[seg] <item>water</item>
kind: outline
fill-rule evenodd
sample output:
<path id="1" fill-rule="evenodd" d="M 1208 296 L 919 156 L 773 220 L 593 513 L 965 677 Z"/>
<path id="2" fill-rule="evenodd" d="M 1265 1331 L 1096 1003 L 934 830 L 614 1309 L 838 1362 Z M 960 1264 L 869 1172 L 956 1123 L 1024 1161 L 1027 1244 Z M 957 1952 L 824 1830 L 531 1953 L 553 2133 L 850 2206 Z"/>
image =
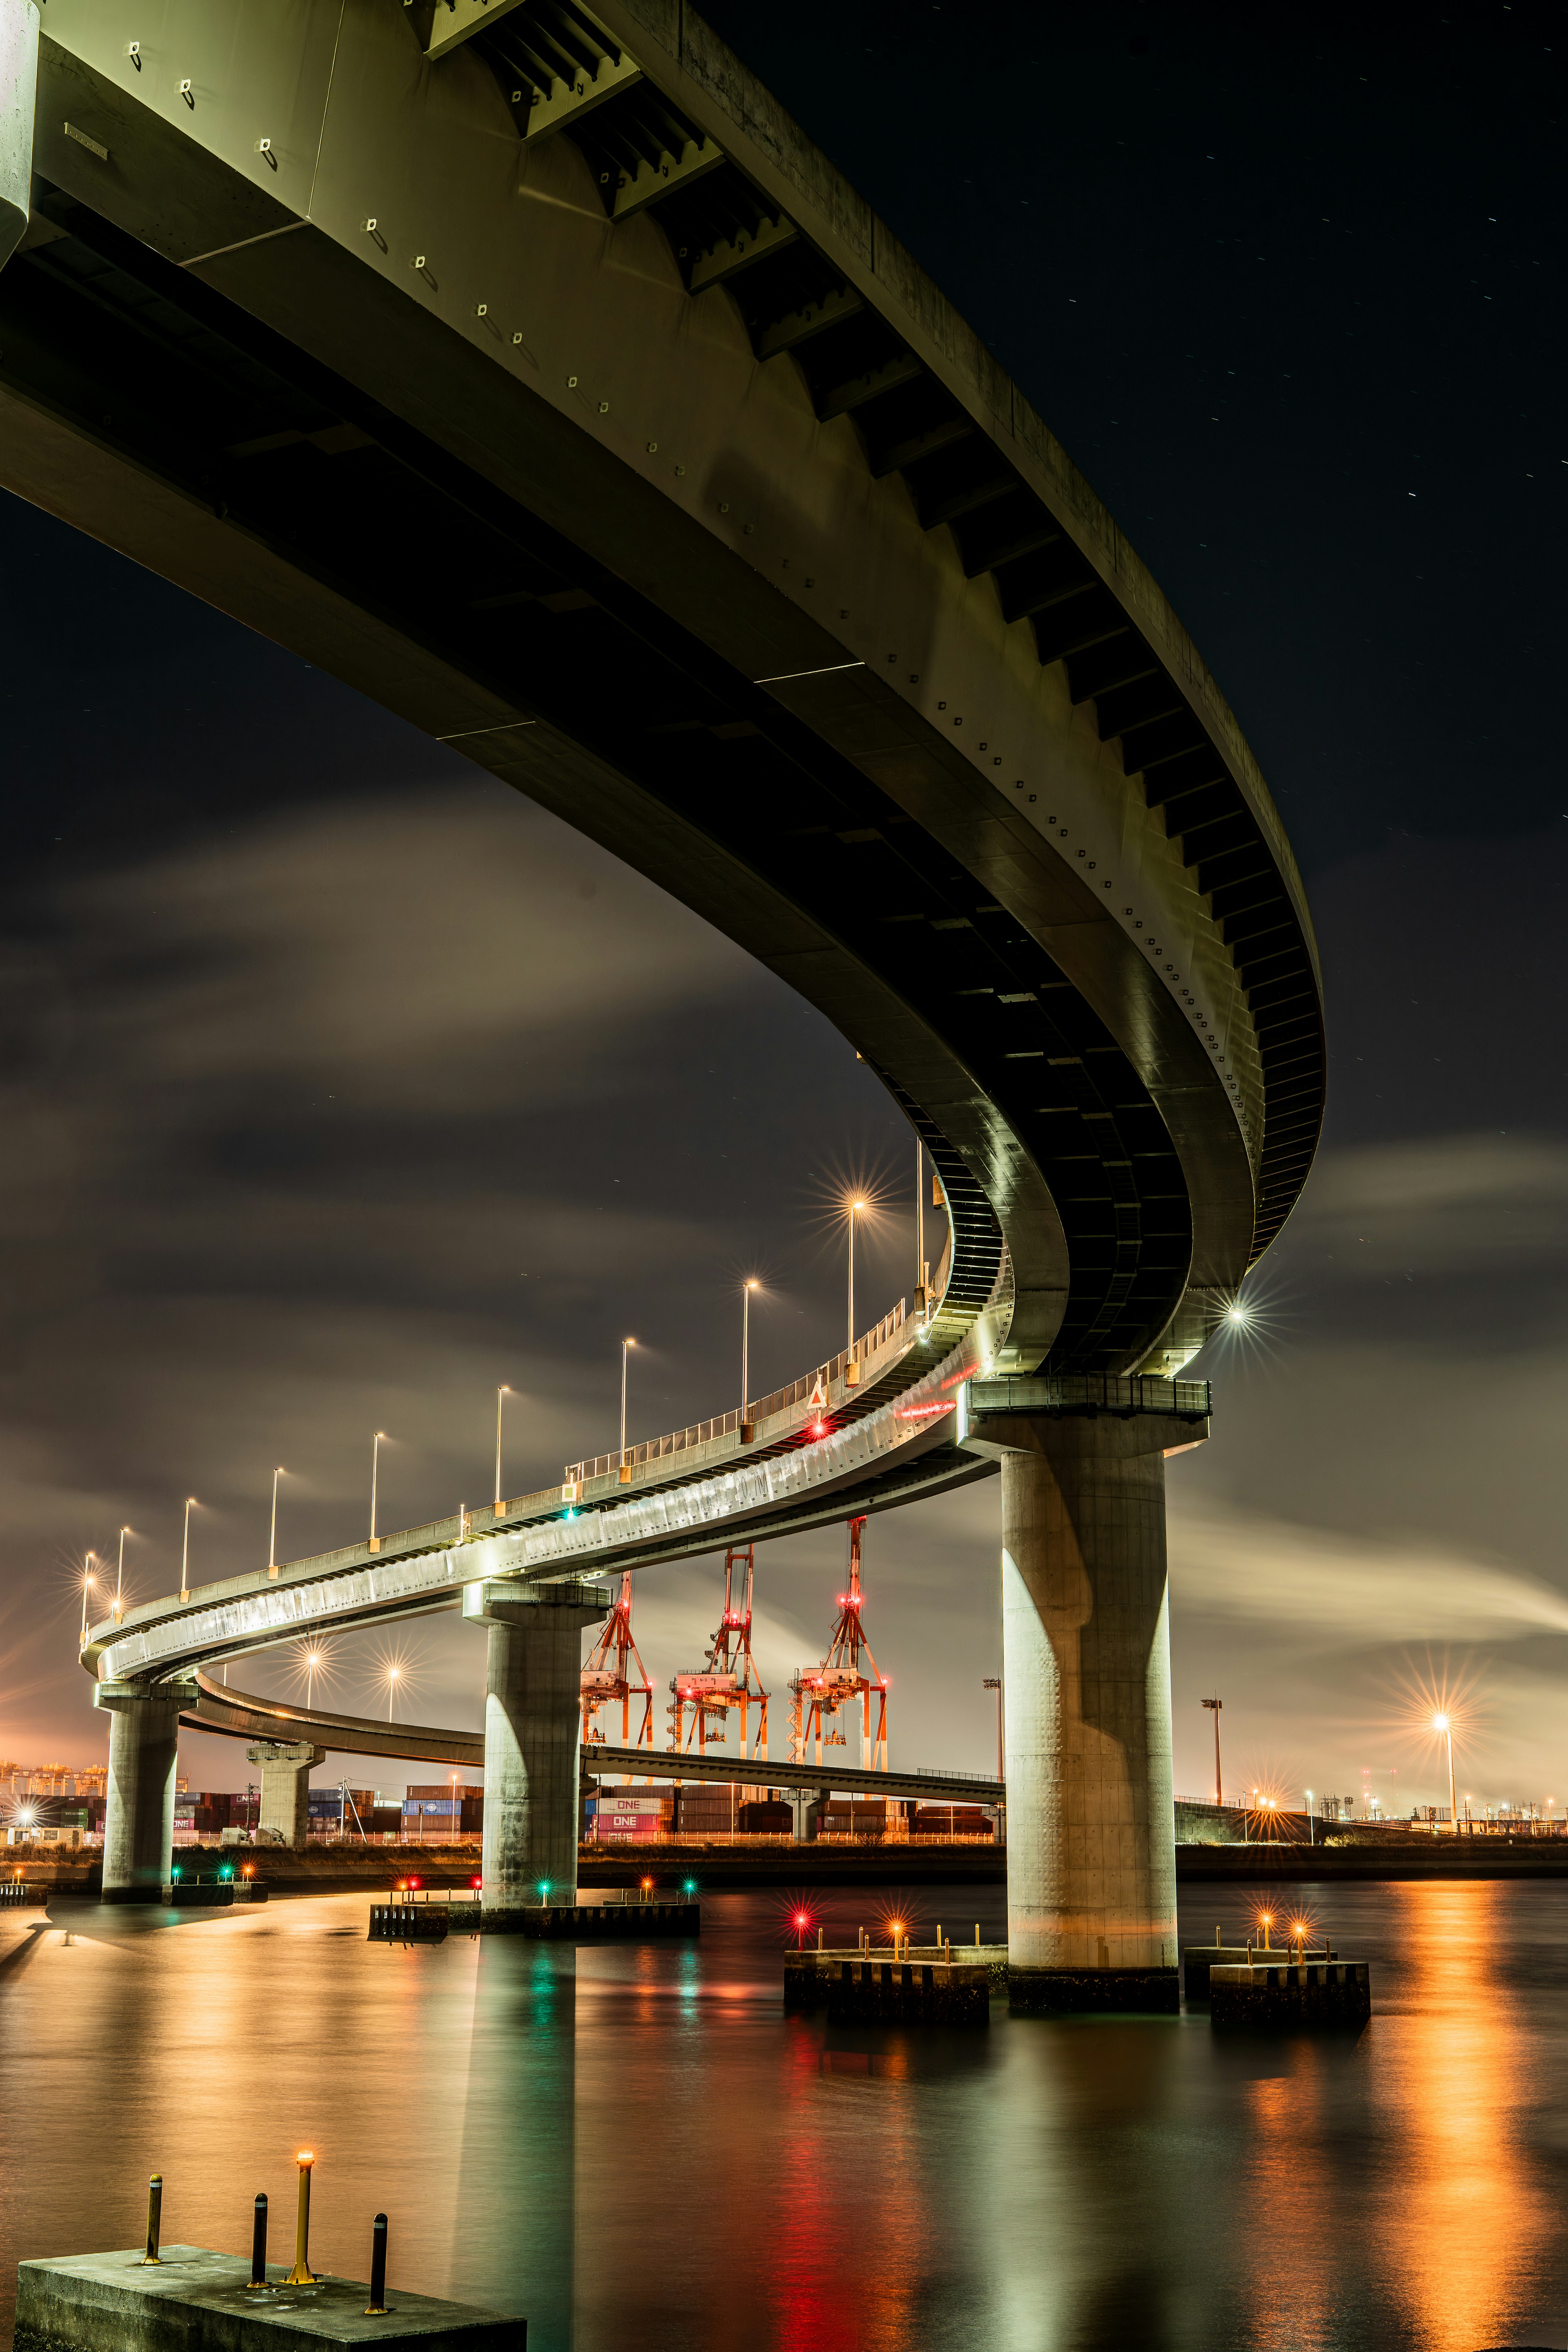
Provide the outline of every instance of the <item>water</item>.
<path id="1" fill-rule="evenodd" d="M 1206 2019 L 994 2022 L 987 2033 L 837 2030 L 781 2011 L 784 1903 L 767 1894 L 708 1897 L 701 1944 L 555 1950 L 502 1938 L 405 1949 L 366 1945 L 363 1894 L 154 1924 L 83 1907 L 0 1916 L 0 2266 L 5 2335 L 16 2259 L 138 2243 L 149 2171 L 164 2172 L 164 2239 L 247 2251 L 254 2193 L 270 2195 L 274 2253 L 291 2257 L 297 2147 L 318 2151 L 311 2252 L 321 2267 L 366 2276 L 372 2214 L 391 2216 L 391 2284 L 527 2313 L 532 2352 L 1147 2352 L 1568 2345 L 1568 2267 L 1559 2220 L 1568 2168 L 1567 1883 L 1303 1889 L 1340 1952 L 1373 1960 L 1374 2020 L 1358 2040 L 1215 2038 Z M 908 1915 L 964 1940 L 1001 1930 L 1001 1889 L 921 1890 Z M 1242 1931 L 1247 1909 L 1232 1890 L 1196 1887 L 1184 1905 L 1184 1941 Z M 889 1915 L 887 1893 L 811 1896 L 831 1944 Z"/>

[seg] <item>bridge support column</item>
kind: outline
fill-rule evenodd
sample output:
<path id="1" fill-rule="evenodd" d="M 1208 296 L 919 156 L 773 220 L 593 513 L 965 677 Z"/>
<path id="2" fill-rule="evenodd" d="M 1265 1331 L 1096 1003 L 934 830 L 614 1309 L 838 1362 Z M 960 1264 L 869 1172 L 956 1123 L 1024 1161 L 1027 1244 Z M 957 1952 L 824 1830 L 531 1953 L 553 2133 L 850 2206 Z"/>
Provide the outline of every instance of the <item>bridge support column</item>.
<path id="1" fill-rule="evenodd" d="M 283 1845 L 301 1853 L 307 1848 L 309 1813 L 308 1798 L 310 1772 L 325 1759 L 326 1750 L 309 1742 L 290 1743 L 265 1742 L 247 1748 L 247 1761 L 261 1768 L 260 1800 L 257 1843 Z"/>
<path id="2" fill-rule="evenodd" d="M 827 1790 L 798 1789 L 792 1792 L 791 1800 L 794 1814 L 793 1834 L 795 1843 L 816 1842 L 819 1834 L 821 1810 L 826 1800 Z"/>
<path id="3" fill-rule="evenodd" d="M 576 1900 L 579 1829 L 578 1765 L 581 1733 L 582 1628 L 605 1617 L 613 1598 L 607 1591 L 574 1580 L 547 1586 L 489 1580 L 464 1588 L 463 1617 L 488 1626 L 489 1653 L 485 1719 L 481 1908 L 486 1927 L 503 1927 L 509 1915 L 542 1904 L 571 1905 Z"/>
<path id="4" fill-rule="evenodd" d="M 94 1704 L 110 1714 L 102 1889 L 104 1903 L 157 1903 L 168 1901 L 172 1889 L 172 1852 L 180 1709 L 190 1694 L 164 1687 L 149 1689 L 131 1684 L 98 1684 L 94 1689 Z"/>
<path id="5" fill-rule="evenodd" d="M 1091 1418 L 1012 1413 L 987 1417 L 975 1431 L 1002 1457 L 1009 1988 L 1015 2010 L 1174 2011 L 1179 2008 L 1163 1454 L 1194 1443 L 1193 1424 L 1157 1413 Z"/>

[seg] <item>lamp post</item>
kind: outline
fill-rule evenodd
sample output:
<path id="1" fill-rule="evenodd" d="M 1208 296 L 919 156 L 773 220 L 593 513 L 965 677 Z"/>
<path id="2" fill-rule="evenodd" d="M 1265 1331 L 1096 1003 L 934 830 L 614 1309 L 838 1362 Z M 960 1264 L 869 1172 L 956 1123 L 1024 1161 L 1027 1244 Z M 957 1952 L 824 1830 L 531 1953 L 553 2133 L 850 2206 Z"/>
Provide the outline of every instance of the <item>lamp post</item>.
<path id="1" fill-rule="evenodd" d="M 749 1314 L 752 1294 L 761 1287 L 757 1278 L 747 1278 L 742 1286 L 742 1327 L 741 1419 L 742 1423 L 749 1422 Z"/>
<path id="2" fill-rule="evenodd" d="M 848 1237 L 847 1269 L 847 1351 L 853 1349 L 855 1339 L 855 1235 L 857 1215 L 865 1212 L 868 1202 L 862 1198 L 852 1198 L 847 1206 Z"/>
<path id="3" fill-rule="evenodd" d="M 370 1508 L 369 1547 L 374 1550 L 380 1547 L 376 1530 L 377 1516 L 379 1444 L 386 1440 L 386 1433 L 377 1430 L 373 1438 L 373 1471 Z"/>
<path id="4" fill-rule="evenodd" d="M 119 1531 L 119 1548 L 116 1587 L 113 1612 L 116 1624 L 121 1621 L 123 1610 L 123 1596 L 122 1592 L 124 1551 L 126 1536 L 132 1531 L 129 1526 L 121 1526 Z"/>
<path id="5" fill-rule="evenodd" d="M 1223 1786 L 1221 1771 L 1219 1716 L 1223 1704 L 1217 1696 L 1203 1699 L 1202 1704 L 1205 1710 L 1212 1710 L 1214 1716 L 1215 1772 L 1215 1807 L 1223 1807 Z"/>
<path id="6" fill-rule="evenodd" d="M 1443 1736 L 1446 1745 L 1450 1796 L 1450 1811 L 1452 1833 L 1457 1837 L 1458 1833 L 1458 1820 L 1456 1799 L 1453 1752 L 1452 1718 L 1447 1712 L 1440 1712 L 1433 1717 L 1432 1728 Z"/>
<path id="7" fill-rule="evenodd" d="M 82 1581 L 82 1602 L 80 1635 L 79 1648 L 84 1648 L 88 1626 L 88 1593 L 96 1588 L 97 1578 L 85 1565 Z M 92 1563 L 97 1557 L 90 1549 L 86 1555 L 86 1560 Z"/>
<path id="8" fill-rule="evenodd" d="M 397 1684 L 401 1680 L 402 1667 L 395 1663 L 386 1665 L 385 1674 L 388 1688 L 388 1713 L 387 1719 L 389 1723 L 393 1720 L 393 1710 Z"/>
<path id="9" fill-rule="evenodd" d="M 921 1296 L 922 1310 L 926 1304 L 926 1291 L 928 1287 L 928 1271 L 924 1258 L 923 1234 L 924 1188 L 924 1150 L 921 1138 L 916 1138 L 916 1189 L 917 1229 L 916 1285 Z"/>
<path id="10" fill-rule="evenodd" d="M 1313 1792 L 1308 1788 L 1304 1792 L 1307 1800 L 1310 1836 L 1310 1845 L 1315 1845 L 1315 1822 L 1313 1807 Z"/>
<path id="11" fill-rule="evenodd" d="M 629 1352 L 637 1343 L 635 1339 L 627 1337 L 621 1344 L 620 1443 L 619 1467 L 624 1470 L 626 1466 L 627 1392 L 627 1368 Z"/>
<path id="12" fill-rule="evenodd" d="M 182 1559 L 181 1588 L 180 1597 L 183 1602 L 188 1600 L 188 1563 L 190 1513 L 196 1501 L 195 1497 L 188 1496 L 185 1499 Z"/>
<path id="13" fill-rule="evenodd" d="M 276 1533 L 278 1513 L 279 1484 L 282 1475 L 287 1475 L 283 1467 L 278 1465 L 273 1473 L 268 1570 L 269 1578 L 276 1578 L 279 1572 L 277 1554 Z"/>
<path id="14" fill-rule="evenodd" d="M 997 1776 L 998 1781 L 1005 1781 L 1004 1715 L 1003 1679 L 999 1676 L 983 1678 L 983 1687 L 994 1690 L 997 1695 Z"/>
<path id="15" fill-rule="evenodd" d="M 495 1460 L 494 1507 L 499 1511 L 502 1497 L 502 1417 L 504 1399 L 513 1392 L 507 1384 L 501 1384 L 497 1391 L 496 1443 Z"/>

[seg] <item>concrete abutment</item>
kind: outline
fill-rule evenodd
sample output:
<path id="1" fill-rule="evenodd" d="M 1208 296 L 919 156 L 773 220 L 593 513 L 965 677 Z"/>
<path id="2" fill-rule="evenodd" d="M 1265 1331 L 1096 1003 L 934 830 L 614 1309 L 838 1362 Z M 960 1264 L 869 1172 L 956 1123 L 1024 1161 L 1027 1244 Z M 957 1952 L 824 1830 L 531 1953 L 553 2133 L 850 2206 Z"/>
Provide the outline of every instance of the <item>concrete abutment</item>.
<path id="1" fill-rule="evenodd" d="M 603 1620 L 612 1602 L 608 1591 L 574 1580 L 556 1584 L 476 1583 L 464 1589 L 464 1618 L 487 1626 L 489 1651 L 484 1728 L 484 1799 L 482 1844 L 482 1907 L 487 1926 L 500 1926 L 508 1913 L 576 1903 L 578 1861 L 582 1628 Z"/>
<path id="2" fill-rule="evenodd" d="M 166 1899 L 171 1881 L 180 1711 L 185 1693 L 104 1682 L 94 1688 L 94 1704 L 110 1715 L 102 1889 L 105 1903 L 159 1903 Z"/>
<path id="3" fill-rule="evenodd" d="M 1194 1443 L 1194 1426 L 1173 1416 L 1140 1412 L 1124 1416 L 988 1413 L 970 1437 L 1002 1458 L 1004 1532 L 1002 1563 L 1008 1832 L 1009 1996 L 1016 2011 L 1176 2011 L 1179 2006 L 1163 1454 Z"/>

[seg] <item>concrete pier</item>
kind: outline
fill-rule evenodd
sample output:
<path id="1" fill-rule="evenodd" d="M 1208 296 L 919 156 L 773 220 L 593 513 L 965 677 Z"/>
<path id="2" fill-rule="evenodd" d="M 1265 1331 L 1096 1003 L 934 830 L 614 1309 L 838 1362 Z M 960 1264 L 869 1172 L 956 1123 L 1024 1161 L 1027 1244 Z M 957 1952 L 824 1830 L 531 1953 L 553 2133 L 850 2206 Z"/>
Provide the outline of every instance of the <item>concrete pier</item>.
<path id="1" fill-rule="evenodd" d="M 247 1760 L 261 1769 L 258 1843 L 283 1845 L 299 1853 L 308 1850 L 309 1784 L 310 1771 L 324 1760 L 326 1750 L 309 1742 L 288 1743 L 263 1742 L 247 1748 Z"/>
<path id="2" fill-rule="evenodd" d="M 1179 2009 L 1163 1453 L 1191 1445 L 1207 1426 L 1155 1411 L 1120 1413 L 988 1412 L 972 1427 L 970 1444 L 1002 1455 L 1009 1979 L 1015 2010 L 1175 2011 Z"/>
<path id="3" fill-rule="evenodd" d="M 830 2021 L 968 2025 L 988 2024 L 992 1995 L 1006 1989 L 1006 1950 L 1000 1947 L 952 1945 L 900 1946 L 897 1952 L 887 1947 L 849 1949 L 805 1948 L 785 1953 L 784 1992 L 785 2009 L 826 2008 Z"/>
<path id="4" fill-rule="evenodd" d="M 507 1916 L 547 1905 L 574 1906 L 577 1888 L 581 1631 L 607 1615 L 612 1596 L 603 1589 L 575 1580 L 544 1586 L 486 1580 L 464 1588 L 463 1617 L 488 1628 L 489 1654 L 485 1714 L 482 1908 L 487 1930 L 503 1927 Z"/>
<path id="5" fill-rule="evenodd" d="M 1320 1956 L 1294 1965 L 1279 1954 L 1267 1960 L 1255 1953 L 1252 1966 L 1229 1965 L 1211 1968 L 1209 1982 L 1212 2023 L 1215 2026 L 1280 2026 L 1360 2025 L 1371 2016 L 1370 1968 L 1369 1962 L 1331 1961 Z"/>
<path id="6" fill-rule="evenodd" d="M 184 2352 L 338 2352 L 338 2348 L 397 2340 L 422 2352 L 525 2352 L 527 2330 L 524 2319 L 403 2292 L 391 2280 L 384 2315 L 369 2316 L 367 2284 L 323 2273 L 310 2286 L 289 2286 L 284 2264 L 268 2265 L 267 2291 L 249 2293 L 249 2260 L 195 2246 L 165 2245 L 156 2267 L 142 2266 L 142 2249 L 18 2263 L 15 2352 L 164 2352 L 174 2345 Z"/>
<path id="7" fill-rule="evenodd" d="M 149 1690 L 138 1685 L 102 1683 L 94 1685 L 94 1705 L 111 1714 L 101 1899 L 107 1903 L 160 1903 L 167 1899 L 171 1878 L 179 1718 L 183 1695 L 165 1687 Z"/>

